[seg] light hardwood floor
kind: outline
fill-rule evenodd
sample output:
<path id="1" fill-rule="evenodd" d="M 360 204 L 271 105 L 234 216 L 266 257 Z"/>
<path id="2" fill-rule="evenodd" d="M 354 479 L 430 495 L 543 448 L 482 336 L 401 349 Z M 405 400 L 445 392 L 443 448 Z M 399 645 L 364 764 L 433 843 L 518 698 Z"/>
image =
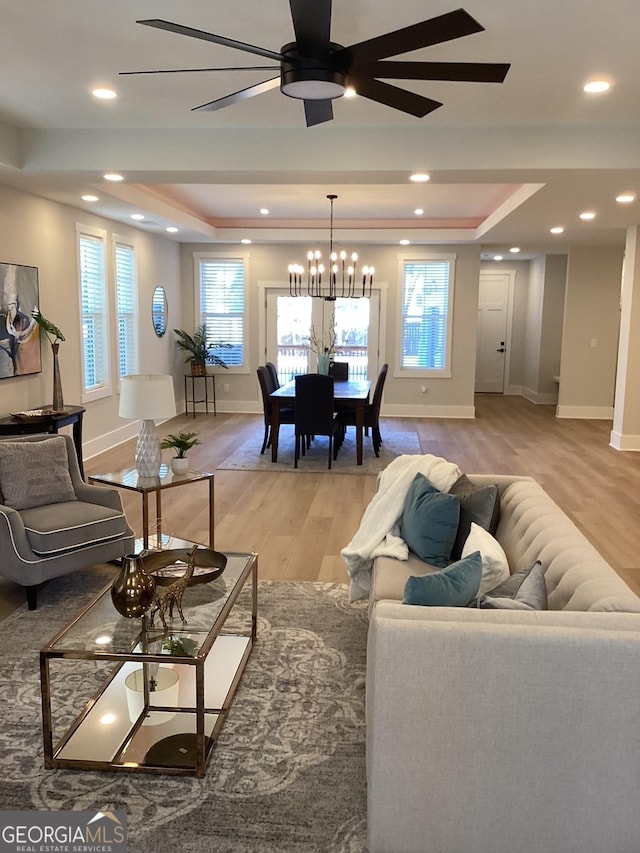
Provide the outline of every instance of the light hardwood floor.
<path id="1" fill-rule="evenodd" d="M 517 473 L 535 477 L 625 580 L 640 595 L 640 454 L 616 451 L 609 447 L 610 421 L 561 420 L 554 417 L 555 407 L 534 405 L 519 396 L 476 395 L 476 420 L 440 419 L 403 419 L 403 427 L 416 430 L 423 453 L 431 453 L 456 462 L 465 473 Z M 376 475 L 295 472 L 283 473 L 220 470 L 215 477 L 216 549 L 225 551 L 258 551 L 261 579 L 348 582 L 340 549 L 349 542 L 375 489 Z M 192 467 L 213 472 L 262 422 L 261 416 L 227 414 L 199 415 L 194 419 L 180 416 L 159 428 L 160 435 L 181 430 L 197 430 L 202 443 L 190 452 Z M 201 483 L 163 493 L 163 529 L 181 537 L 206 543 L 208 527 L 207 486 Z M 132 467 L 134 441 L 130 441 L 85 462 L 87 474 Z M 138 534 L 141 530 L 141 498 L 136 494 L 121 491 L 127 516 Z M 0 599 L 23 601 L 11 584 L 1 584 Z M 365 453 L 372 452 L 369 438 L 365 440 Z"/>

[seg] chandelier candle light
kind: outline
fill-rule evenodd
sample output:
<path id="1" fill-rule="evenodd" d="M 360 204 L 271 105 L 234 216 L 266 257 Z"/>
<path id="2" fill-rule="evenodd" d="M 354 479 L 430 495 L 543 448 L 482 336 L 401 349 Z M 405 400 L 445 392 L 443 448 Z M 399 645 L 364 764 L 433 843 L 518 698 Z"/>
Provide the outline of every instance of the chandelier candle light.
<path id="1" fill-rule="evenodd" d="M 288 265 L 290 296 L 309 296 L 322 298 L 328 301 L 333 301 L 337 298 L 358 298 L 371 296 L 373 277 L 375 270 L 373 266 L 363 266 L 360 283 L 357 268 L 358 255 L 354 251 L 347 262 L 347 251 L 336 252 L 333 248 L 333 206 L 337 195 L 331 194 L 327 196 L 331 206 L 330 227 L 329 271 L 325 277 L 325 267 L 321 260 L 321 253 L 318 249 L 307 252 L 306 281 L 305 280 L 305 266 L 293 263 Z"/>

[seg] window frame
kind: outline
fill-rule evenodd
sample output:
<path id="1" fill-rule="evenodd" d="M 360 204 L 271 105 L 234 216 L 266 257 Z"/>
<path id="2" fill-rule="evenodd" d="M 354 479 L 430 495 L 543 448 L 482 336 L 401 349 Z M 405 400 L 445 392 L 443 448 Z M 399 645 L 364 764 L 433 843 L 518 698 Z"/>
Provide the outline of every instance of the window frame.
<path id="1" fill-rule="evenodd" d="M 443 378 L 448 379 L 452 377 L 451 360 L 454 298 L 455 284 L 455 267 L 456 255 L 440 253 L 417 256 L 413 253 L 398 255 L 398 272 L 399 290 L 396 362 L 397 366 L 394 372 L 394 376 L 405 378 Z M 407 264 L 428 264 L 433 262 L 438 263 L 443 262 L 448 264 L 448 283 L 445 333 L 444 364 L 442 368 L 423 367 L 403 367 L 403 346 L 406 316 L 404 310 L 405 274 Z"/>
<path id="2" fill-rule="evenodd" d="M 123 376 L 140 373 L 140 351 L 139 338 L 140 324 L 137 247 L 134 240 L 113 233 L 112 240 L 113 275 L 114 285 L 114 312 L 116 327 L 116 368 L 115 373 L 118 389 Z M 121 314 L 119 299 L 118 263 L 117 254 L 119 248 L 124 248 L 131 251 L 133 260 L 133 272 L 130 297 L 133 308 L 131 314 Z M 121 374 L 121 353 L 122 355 L 120 328 L 121 316 L 131 316 L 132 340 L 130 344 L 132 351 L 134 366 L 125 374 Z"/>
<path id="3" fill-rule="evenodd" d="M 204 320 L 201 310 L 201 263 L 206 262 L 219 262 L 223 263 L 232 261 L 241 262 L 243 270 L 243 297 L 242 328 L 243 363 L 239 365 L 231 365 L 224 370 L 225 374 L 250 374 L 250 358 L 248 348 L 248 332 L 250 319 L 249 314 L 248 283 L 249 279 L 249 254 L 245 252 L 221 253 L 199 252 L 193 254 L 194 264 L 194 314 L 195 326 L 198 327 Z M 208 367 L 216 366 L 208 364 Z"/>
<path id="4" fill-rule="evenodd" d="M 112 388 L 110 320 L 107 261 L 107 230 L 77 223 L 76 228 L 77 272 L 79 302 L 81 362 L 81 399 L 83 403 L 105 398 L 111 396 L 113 392 Z M 100 367 L 103 378 L 101 382 L 91 387 L 87 387 L 86 352 L 84 335 L 85 315 L 83 308 L 83 301 L 84 289 L 82 271 L 82 251 L 81 246 L 83 237 L 99 243 L 102 248 L 101 279 L 99 283 L 100 313 L 104 346 Z"/>

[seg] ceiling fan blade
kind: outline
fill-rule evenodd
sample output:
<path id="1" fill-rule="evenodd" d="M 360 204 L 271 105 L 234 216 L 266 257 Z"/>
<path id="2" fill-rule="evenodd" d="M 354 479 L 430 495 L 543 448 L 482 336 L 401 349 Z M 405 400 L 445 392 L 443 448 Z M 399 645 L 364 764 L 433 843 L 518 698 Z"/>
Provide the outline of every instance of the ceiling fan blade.
<path id="1" fill-rule="evenodd" d="M 261 66 L 222 67 L 198 68 L 194 68 L 143 70 L 119 72 L 119 76 L 138 75 L 184 73 L 227 71 L 279 70 L 280 66 L 266 66 Z"/>
<path id="2" fill-rule="evenodd" d="M 309 127 L 333 120 L 332 100 L 305 100 L 304 105 L 306 122 L 306 126 Z"/>
<path id="3" fill-rule="evenodd" d="M 480 24 L 463 9 L 461 9 L 355 44 L 344 49 L 350 58 L 352 67 L 368 64 L 378 59 L 404 54 L 411 51 L 483 31 L 484 27 Z M 338 55 L 344 51 L 337 51 Z"/>
<path id="4" fill-rule="evenodd" d="M 420 118 L 442 106 L 442 103 L 371 78 L 350 77 L 350 81 L 354 84 L 357 94 L 368 99 L 415 116 Z"/>
<path id="5" fill-rule="evenodd" d="M 510 67 L 510 63 L 436 62 L 384 61 L 378 61 L 365 66 L 358 66 L 358 71 L 376 78 L 393 79 L 460 81 L 473 82 L 489 82 L 502 83 Z"/>
<path id="6" fill-rule="evenodd" d="M 136 23 L 171 32 L 207 41 L 262 56 L 271 59 L 281 61 L 284 57 L 280 53 L 239 41 L 234 39 L 178 24 L 161 19 L 148 19 L 136 21 Z"/>
<path id="7" fill-rule="evenodd" d="M 289 0 L 295 35 L 299 54 L 315 58 L 318 53 L 328 48 L 330 40 L 331 14 L 331 0 Z"/>
<path id="8" fill-rule="evenodd" d="M 238 91 L 223 97 L 196 107 L 192 108 L 192 111 L 215 111 L 234 104 L 276 88 L 280 85 L 280 77 L 276 77 Z"/>

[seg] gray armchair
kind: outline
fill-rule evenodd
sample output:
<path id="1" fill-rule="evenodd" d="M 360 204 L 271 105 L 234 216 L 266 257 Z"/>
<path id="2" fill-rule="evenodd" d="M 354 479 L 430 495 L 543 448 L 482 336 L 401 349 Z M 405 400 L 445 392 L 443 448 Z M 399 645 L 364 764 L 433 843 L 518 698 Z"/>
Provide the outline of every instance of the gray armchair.
<path id="1" fill-rule="evenodd" d="M 36 609 L 38 587 L 47 580 L 103 562 L 116 560 L 132 552 L 134 548 L 135 537 L 125 518 L 120 495 L 115 489 L 85 484 L 82 480 L 72 439 L 65 435 L 52 436 L 47 434 L 15 437 L 0 441 L 0 574 L 10 580 L 25 587 L 29 609 Z"/>

